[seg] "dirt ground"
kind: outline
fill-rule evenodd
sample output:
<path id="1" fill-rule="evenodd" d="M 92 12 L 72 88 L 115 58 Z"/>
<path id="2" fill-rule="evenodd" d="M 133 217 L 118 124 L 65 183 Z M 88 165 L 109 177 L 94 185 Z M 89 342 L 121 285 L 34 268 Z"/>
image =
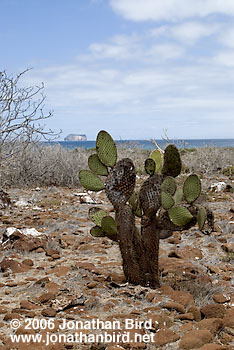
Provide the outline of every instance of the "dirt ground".
<path id="1" fill-rule="evenodd" d="M 148 288 L 126 284 L 124 278 L 118 245 L 106 238 L 93 238 L 89 232 L 93 225 L 88 218 L 88 209 L 95 205 L 111 211 L 112 209 L 103 192 L 87 194 L 95 204 L 86 203 L 87 197 L 80 188 L 74 189 L 50 187 L 29 189 L 12 189 L 8 191 L 13 206 L 1 210 L 0 237 L 2 241 L 0 255 L 0 350 L 21 349 L 98 349 L 102 350 L 131 349 L 160 349 L 165 350 L 190 349 L 213 350 L 234 348 L 234 194 L 224 189 L 208 192 L 207 200 L 215 216 L 215 230 L 209 235 L 202 234 L 197 227 L 181 232 L 176 232 L 169 238 L 160 242 L 160 263 L 161 287 L 155 290 Z M 234 183 L 225 176 L 217 178 L 203 178 L 202 183 L 205 191 L 213 183 L 223 181 L 234 187 Z M 13 339 L 11 335 L 41 335 L 43 338 L 17 338 Z M 6 234 L 13 231 L 17 228 L 9 240 Z"/>

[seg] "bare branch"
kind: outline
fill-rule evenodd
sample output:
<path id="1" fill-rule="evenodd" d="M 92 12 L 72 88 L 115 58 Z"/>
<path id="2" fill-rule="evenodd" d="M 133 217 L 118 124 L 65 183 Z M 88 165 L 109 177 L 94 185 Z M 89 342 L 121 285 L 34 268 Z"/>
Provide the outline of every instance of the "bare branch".
<path id="1" fill-rule="evenodd" d="M 164 135 L 165 136 L 161 138 L 169 144 L 171 144 L 171 142 L 167 134 L 167 129 L 165 128 L 163 129 Z"/>
<path id="2" fill-rule="evenodd" d="M 150 142 L 154 144 L 159 151 L 163 154 L 165 152 L 163 150 L 159 145 L 155 139 L 151 139 Z"/>
<path id="3" fill-rule="evenodd" d="M 20 87 L 20 78 L 30 70 L 28 69 L 18 74 L 16 77 L 11 77 L 7 75 L 6 71 L 0 72 L 0 158 L 9 157 L 15 153 L 16 153 L 19 146 L 19 142 L 24 145 L 24 147 L 33 142 L 37 142 L 42 138 L 46 140 L 54 139 L 58 137 L 61 131 L 56 133 L 50 130 L 46 130 L 45 127 L 40 124 L 41 121 L 49 118 L 54 114 L 51 110 L 46 114 L 43 113 L 45 98 L 46 98 L 43 92 L 44 87 L 43 83 L 39 86 Z M 5 149 L 9 150 L 4 153 Z"/>

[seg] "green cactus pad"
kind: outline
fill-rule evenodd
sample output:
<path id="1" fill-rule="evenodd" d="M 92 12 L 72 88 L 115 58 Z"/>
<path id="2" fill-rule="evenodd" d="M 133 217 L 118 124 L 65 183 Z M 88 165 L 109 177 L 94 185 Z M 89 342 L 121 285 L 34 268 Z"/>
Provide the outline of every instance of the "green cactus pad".
<path id="1" fill-rule="evenodd" d="M 138 217 L 142 217 L 142 209 L 140 205 L 139 194 L 140 193 L 134 192 L 133 193 L 129 199 L 128 201 L 130 205 L 135 213 L 136 216 Z"/>
<path id="2" fill-rule="evenodd" d="M 97 154 L 101 162 L 102 163 L 107 166 L 113 167 L 116 163 L 117 159 L 117 149 L 113 139 L 112 138 L 106 131 L 102 130 L 98 134 L 96 141 L 96 146 Z"/>
<path id="3" fill-rule="evenodd" d="M 161 190 L 168 193 L 172 195 L 174 195 L 176 190 L 176 183 L 174 178 L 170 176 L 169 176 L 165 178 L 161 186 Z"/>
<path id="4" fill-rule="evenodd" d="M 138 197 L 136 204 L 135 214 L 136 216 L 141 218 L 143 215 L 142 209 L 139 198 Z"/>
<path id="5" fill-rule="evenodd" d="M 178 150 L 175 145 L 170 144 L 170 145 L 167 146 L 164 152 L 164 162 L 162 170 L 162 174 L 165 176 L 170 176 L 175 177 L 179 175 L 181 171 L 182 165 L 180 155 Z"/>
<path id="6" fill-rule="evenodd" d="M 109 175 L 108 174 L 108 170 L 107 167 L 103 164 L 101 162 L 97 154 L 92 154 L 88 159 L 88 164 L 91 171 L 98 175 L 105 176 Z"/>
<path id="7" fill-rule="evenodd" d="M 183 189 L 182 187 L 178 187 L 174 195 L 175 204 L 178 204 L 182 203 L 184 196 Z"/>
<path id="8" fill-rule="evenodd" d="M 104 189 L 105 187 L 102 181 L 94 174 L 91 171 L 87 170 L 81 170 L 79 173 L 79 178 L 80 182 L 85 189 L 95 191 L 97 192 Z"/>
<path id="9" fill-rule="evenodd" d="M 202 206 L 200 206 L 198 211 L 197 218 L 199 229 L 200 230 L 202 230 L 204 226 L 205 222 L 207 218 L 207 214 L 206 209 Z"/>
<path id="10" fill-rule="evenodd" d="M 137 206 L 137 200 L 138 196 L 136 192 L 133 192 L 128 201 L 128 202 L 134 211 L 136 210 Z"/>
<path id="11" fill-rule="evenodd" d="M 107 235 L 108 236 L 116 235 L 117 233 L 117 226 L 115 220 L 110 216 L 104 216 L 102 220 L 102 229 Z"/>
<path id="12" fill-rule="evenodd" d="M 162 191 L 161 192 L 161 199 L 162 207 L 166 210 L 170 209 L 175 203 L 173 198 L 170 193 L 169 193 Z"/>
<path id="13" fill-rule="evenodd" d="M 156 149 L 152 151 L 149 157 L 149 158 L 153 159 L 156 165 L 155 172 L 156 173 L 158 173 L 162 166 L 162 153 L 158 150 Z"/>
<path id="14" fill-rule="evenodd" d="M 104 217 L 108 215 L 105 211 L 100 208 L 96 207 L 92 207 L 91 209 L 90 207 L 89 213 L 89 217 L 97 226 L 101 226 L 102 221 L 103 217 Z"/>
<path id="15" fill-rule="evenodd" d="M 90 233 L 92 236 L 97 237 L 105 237 L 106 235 L 103 231 L 101 227 L 97 226 L 96 226 L 92 228 L 91 227 Z"/>
<path id="16" fill-rule="evenodd" d="M 200 180 L 198 176 L 194 174 L 192 174 L 188 176 L 184 183 L 183 189 L 184 195 L 185 198 L 188 203 L 191 203 L 195 201 L 199 196 L 201 192 L 201 184 Z"/>
<path id="17" fill-rule="evenodd" d="M 151 158 L 147 158 L 149 159 L 146 159 L 145 164 L 145 170 L 147 174 L 151 176 L 155 173 L 156 165 L 155 161 Z"/>
<path id="18" fill-rule="evenodd" d="M 172 223 L 178 226 L 184 226 L 190 222 L 193 217 L 189 210 L 184 207 L 181 206 L 170 208 L 168 212 L 170 220 L 172 221 Z"/>

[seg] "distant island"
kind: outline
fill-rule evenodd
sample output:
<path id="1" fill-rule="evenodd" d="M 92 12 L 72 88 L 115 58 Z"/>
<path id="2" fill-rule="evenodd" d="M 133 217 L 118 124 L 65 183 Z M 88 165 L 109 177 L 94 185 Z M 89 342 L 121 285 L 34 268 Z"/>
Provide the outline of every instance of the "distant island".
<path id="1" fill-rule="evenodd" d="M 64 141 L 85 141 L 87 140 L 87 136 L 84 134 L 70 134 L 64 138 Z"/>

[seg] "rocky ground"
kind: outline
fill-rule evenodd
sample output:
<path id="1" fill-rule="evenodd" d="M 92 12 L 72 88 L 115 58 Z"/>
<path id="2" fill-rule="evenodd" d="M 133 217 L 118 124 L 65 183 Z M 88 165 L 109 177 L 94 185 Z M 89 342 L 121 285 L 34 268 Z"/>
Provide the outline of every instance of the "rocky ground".
<path id="1" fill-rule="evenodd" d="M 105 238 L 94 238 L 88 233 L 92 225 L 87 216 L 89 208 L 95 204 L 87 204 L 87 196 L 79 194 L 83 189 L 51 188 L 14 189 L 8 190 L 13 206 L 1 210 L 0 237 L 2 241 L 0 253 L 0 350 L 19 349 L 98 349 L 102 350 L 133 349 L 199 349 L 203 350 L 234 349 L 234 194 L 223 188 L 209 193 L 208 201 L 215 214 L 215 231 L 210 235 L 204 235 L 195 227 L 188 231 L 176 232 L 169 238 L 160 242 L 160 254 L 161 288 L 156 290 L 125 284 L 121 263 L 121 258 L 117 244 Z M 75 343 L 67 340 L 48 345 L 44 342 L 12 343 L 10 336 L 14 334 L 41 334 L 44 338 L 47 332 L 54 334 L 76 332 L 68 329 L 64 331 L 60 329 L 64 318 L 68 321 L 98 319 L 105 322 L 106 327 L 117 320 L 121 325 L 120 334 L 126 334 L 126 319 L 132 319 L 135 329 L 127 330 L 129 337 L 128 341 L 94 344 Z M 112 209 L 102 192 L 97 194 L 89 194 L 88 202 L 93 200 L 100 207 Z M 212 182 L 224 181 L 234 187 L 233 182 L 226 177 L 203 179 L 203 186 L 207 189 Z M 113 335 L 114 330 L 82 329 L 84 335 L 108 332 Z M 21 326 L 17 329 L 12 329 L 12 320 L 20 320 Z M 31 323 L 35 320 L 53 320 L 43 324 Z"/>

